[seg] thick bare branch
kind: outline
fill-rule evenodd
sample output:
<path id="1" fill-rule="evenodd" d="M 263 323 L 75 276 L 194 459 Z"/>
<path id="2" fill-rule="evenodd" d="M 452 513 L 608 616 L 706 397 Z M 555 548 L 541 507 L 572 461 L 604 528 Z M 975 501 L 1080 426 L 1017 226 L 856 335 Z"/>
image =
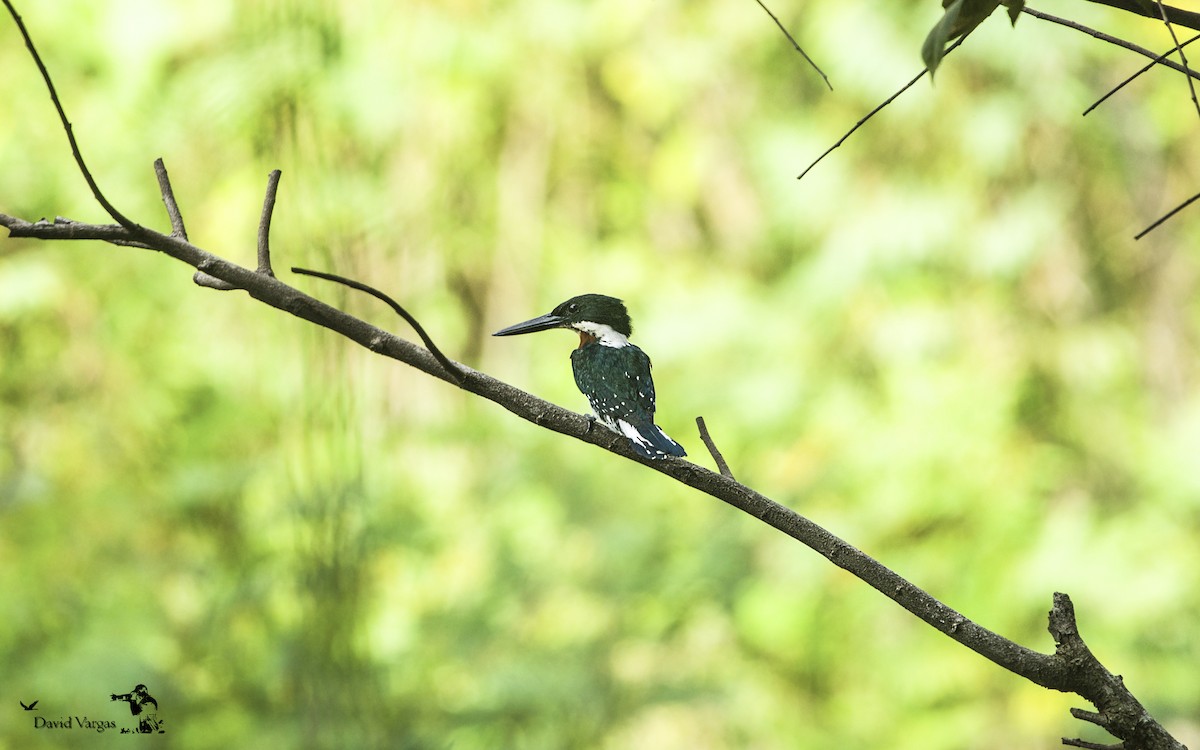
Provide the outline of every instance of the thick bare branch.
<path id="1" fill-rule="evenodd" d="M 1053 654 L 1040 653 L 1020 645 L 972 621 L 821 526 L 735 480 L 679 458 L 646 459 L 633 452 L 629 442 L 606 430 L 593 430 L 588 419 L 451 360 L 450 369 L 430 351 L 320 302 L 275 278 L 226 261 L 182 239 L 148 230 L 137 232 L 118 225 L 90 225 L 65 221 L 32 223 L 0 213 L 0 224 L 9 228 L 11 236 L 51 240 L 96 239 L 113 243 L 139 241 L 251 295 L 264 303 L 335 332 L 379 354 L 392 358 L 496 403 L 528 422 L 594 445 L 654 469 L 745 512 L 802 543 L 871 586 L 932 627 L 998 665 L 1043 687 L 1077 694 L 1090 701 L 1107 716 L 1131 717 L 1128 722 L 1113 720 L 1110 731 L 1133 748 L 1181 750 L 1183 746 L 1173 740 L 1116 678 L 1093 657 L 1079 636 L 1069 598 L 1056 593 L 1049 626 L 1059 648 Z"/>
<path id="2" fill-rule="evenodd" d="M 172 234 L 163 234 L 133 223 L 108 205 L 87 171 L 44 67 L 25 33 L 28 47 L 38 63 L 62 120 L 78 164 L 97 198 L 119 224 L 93 225 L 62 219 L 33 222 L 0 213 L 0 224 L 8 228 L 11 236 L 48 240 L 95 240 L 158 251 L 195 268 L 198 276 L 219 281 L 224 288 L 245 290 L 254 299 L 337 333 L 365 347 L 494 402 L 531 423 L 592 444 L 653 469 L 739 509 L 808 546 L 891 599 L 925 623 L 996 664 L 1039 685 L 1056 690 L 1076 693 L 1096 706 L 1109 732 L 1121 739 L 1126 750 L 1179 750 L 1183 747 L 1157 723 L 1117 677 L 1096 659 L 1079 634 L 1072 603 L 1065 594 L 1055 594 L 1048 625 L 1057 647 L 1053 654 L 1040 653 L 1003 637 L 963 616 L 860 550 L 810 520 L 732 478 L 673 456 L 654 460 L 640 457 L 626 440 L 608 430 L 593 430 L 590 420 L 444 357 L 413 317 L 403 313 L 429 348 L 421 347 L 334 308 L 278 280 L 270 271 L 269 259 L 264 264 L 264 235 L 268 232 L 279 172 L 272 173 L 260 228 L 259 269 L 254 271 L 230 262 L 191 243 L 182 230 L 182 217 L 172 219 Z M 175 200 L 163 189 L 169 215 Z M 163 168 L 160 173 L 160 188 L 170 187 Z M 357 286 L 383 299 L 390 298 L 363 285 Z M 21 22 L 8 0 L 3 0 L 20 26 Z M 347 283 L 346 279 L 308 272 Z"/>
<path id="3" fill-rule="evenodd" d="M 1152 718 L 1137 698 L 1126 688 L 1123 678 L 1110 672 L 1094 655 L 1080 634 L 1073 604 L 1066 594 L 1054 593 L 1053 606 L 1049 613 L 1049 631 L 1056 644 L 1055 658 L 1070 667 L 1066 675 L 1068 682 L 1055 688 L 1085 697 L 1097 707 L 1099 713 L 1071 711 L 1074 717 L 1099 725 L 1123 741 L 1120 745 L 1128 750 L 1151 749 L 1184 750 L 1184 746 L 1168 734 L 1162 726 Z"/>
<path id="4" fill-rule="evenodd" d="M 1148 18 L 1159 18 L 1158 10 L 1153 3 L 1148 4 L 1135 0 L 1086 0 L 1093 3 L 1104 5 Z M 1200 13 L 1181 9 L 1176 7 L 1164 5 L 1163 11 L 1170 23 L 1200 31 Z"/>

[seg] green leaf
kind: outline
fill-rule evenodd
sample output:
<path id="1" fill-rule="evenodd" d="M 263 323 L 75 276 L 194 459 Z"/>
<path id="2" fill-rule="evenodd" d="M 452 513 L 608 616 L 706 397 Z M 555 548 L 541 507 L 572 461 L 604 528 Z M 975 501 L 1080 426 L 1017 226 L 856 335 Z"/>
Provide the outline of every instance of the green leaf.
<path id="1" fill-rule="evenodd" d="M 945 11 L 943 16 L 928 34 L 922 46 L 922 59 L 932 75 L 936 70 L 944 54 L 946 45 L 950 38 L 950 32 L 957 20 L 964 0 L 951 0 L 950 4 L 945 6 Z"/>
<path id="2" fill-rule="evenodd" d="M 1024 0 L 1003 0 L 1003 4 L 1007 7 L 1007 11 L 1012 25 L 1015 26 L 1017 20 L 1021 14 L 1022 10 L 1025 6 Z"/>
<path id="3" fill-rule="evenodd" d="M 943 0 L 944 14 L 925 39 L 922 48 L 922 57 L 931 74 L 935 72 L 944 54 L 947 43 L 973 30 L 1000 5 L 1001 0 Z M 1012 0 L 1023 4 L 1024 0 Z"/>

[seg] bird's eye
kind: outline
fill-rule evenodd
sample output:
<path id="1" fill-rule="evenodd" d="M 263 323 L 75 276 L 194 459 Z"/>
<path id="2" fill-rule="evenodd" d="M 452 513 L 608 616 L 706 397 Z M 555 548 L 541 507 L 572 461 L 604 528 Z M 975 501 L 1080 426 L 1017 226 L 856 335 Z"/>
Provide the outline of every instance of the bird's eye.
<path id="1" fill-rule="evenodd" d="M 567 309 L 568 312 L 573 313 L 578 311 L 578 303 L 571 303 Z"/>

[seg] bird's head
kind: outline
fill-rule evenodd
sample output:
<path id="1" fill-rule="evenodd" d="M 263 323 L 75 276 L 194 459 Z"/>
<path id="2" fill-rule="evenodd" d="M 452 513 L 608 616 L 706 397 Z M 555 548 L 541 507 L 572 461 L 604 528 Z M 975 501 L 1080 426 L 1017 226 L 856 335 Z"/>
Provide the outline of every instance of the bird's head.
<path id="1" fill-rule="evenodd" d="M 582 346 L 592 341 L 598 341 L 602 345 L 620 347 L 628 344 L 627 338 L 632 334 L 631 321 L 625 306 L 621 299 L 599 294 L 584 294 L 570 299 L 557 306 L 549 313 L 496 331 L 493 336 L 510 336 L 557 328 L 570 328 L 580 333 Z"/>

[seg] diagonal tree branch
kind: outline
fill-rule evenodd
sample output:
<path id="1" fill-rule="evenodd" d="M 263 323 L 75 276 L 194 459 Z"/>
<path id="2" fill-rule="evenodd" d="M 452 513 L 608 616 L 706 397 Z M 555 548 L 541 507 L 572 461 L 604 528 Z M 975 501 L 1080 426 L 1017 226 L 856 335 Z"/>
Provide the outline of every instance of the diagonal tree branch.
<path id="1" fill-rule="evenodd" d="M 823 71 L 801 47 L 795 39 L 775 14 L 760 0 L 755 0 L 758 4 L 771 18 L 780 30 L 787 38 L 795 49 L 822 78 L 831 92 L 833 89 L 828 77 Z"/>
<path id="2" fill-rule="evenodd" d="M 1048 627 L 1057 647 L 1053 653 L 1041 653 L 1014 642 L 974 622 L 823 527 L 736 480 L 679 458 L 645 459 L 634 452 L 629 441 L 615 432 L 593 429 L 590 420 L 431 351 L 437 348 L 426 334 L 421 337 L 430 348 L 424 348 L 330 306 L 277 279 L 263 261 L 263 233 L 268 231 L 278 172 L 273 172 L 260 226 L 259 270 L 249 270 L 194 245 L 184 235 L 165 168 L 156 170 L 173 228 L 169 235 L 150 230 L 110 210 L 117 224 L 87 224 L 64 219 L 32 222 L 0 213 L 0 222 L 12 237 L 46 240 L 95 240 L 161 252 L 267 305 L 333 331 L 377 353 L 396 360 L 495 403 L 535 425 L 584 441 L 646 466 L 724 502 L 794 538 L 885 595 L 925 623 L 996 664 L 1042 687 L 1076 694 L 1092 703 L 1104 719 L 1103 726 L 1129 750 L 1179 750 L 1184 747 L 1167 733 L 1117 677 L 1097 660 L 1079 634 L 1073 606 L 1065 594 L 1054 594 Z M 70 124 L 53 94 L 78 165 L 94 187 L 70 130 Z M 27 43 L 53 93 L 50 78 L 25 33 Z M 16 21 L 20 21 L 8 0 L 3 0 Z M 93 195 L 109 210 L 97 187 Z M 414 317 L 406 316 L 423 333 Z"/>
<path id="3" fill-rule="evenodd" d="M 275 278 L 229 262 L 181 238 L 142 228 L 136 231 L 119 225 L 92 225 L 65 220 L 30 222 L 0 213 L 0 224 L 8 228 L 11 236 L 48 240 L 99 240 L 114 244 L 130 244 L 161 252 L 250 295 L 261 302 L 342 335 L 376 353 L 389 357 L 493 402 L 533 424 L 587 442 L 662 473 L 747 513 L 802 543 L 872 587 L 933 628 L 998 665 L 1041 686 L 1082 696 L 1110 719 L 1109 732 L 1125 741 L 1128 750 L 1183 749 L 1148 713 L 1121 681 L 1095 658 L 1079 636 L 1070 599 L 1056 593 L 1049 626 L 1058 648 L 1053 654 L 1040 653 L 1001 636 L 971 620 L 821 526 L 736 480 L 679 458 L 645 459 L 634 452 L 626 439 L 614 432 L 592 429 L 588 419 L 452 360 L 449 368 L 430 351 L 332 307 Z"/>
<path id="4" fill-rule="evenodd" d="M 1139 240 L 1150 232 L 1164 223 L 1185 208 L 1200 198 L 1200 193 L 1197 193 L 1184 201 L 1168 212 L 1153 222 L 1134 237 L 1135 240 Z"/>
<path id="5" fill-rule="evenodd" d="M 1143 2 L 1139 0 L 1087 0 L 1087 2 L 1104 5 L 1147 18 L 1160 19 L 1160 14 L 1155 2 Z M 1163 4 L 1162 11 L 1169 23 L 1190 28 L 1194 30 L 1200 31 L 1200 13 Z"/>

